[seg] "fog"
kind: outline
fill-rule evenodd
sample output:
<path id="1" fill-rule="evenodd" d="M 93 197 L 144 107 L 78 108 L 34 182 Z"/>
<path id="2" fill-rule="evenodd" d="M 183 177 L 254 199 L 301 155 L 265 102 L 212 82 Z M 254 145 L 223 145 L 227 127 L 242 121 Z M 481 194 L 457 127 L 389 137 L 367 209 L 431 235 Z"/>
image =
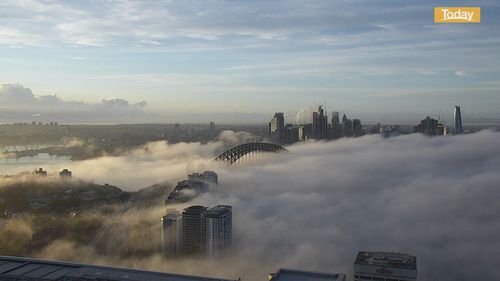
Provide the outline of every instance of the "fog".
<path id="1" fill-rule="evenodd" d="M 161 182 L 174 182 L 183 178 L 188 174 L 205 169 L 209 169 L 215 156 L 228 148 L 241 143 L 254 141 L 255 137 L 247 132 L 236 132 L 228 130 L 220 133 L 215 141 L 204 145 L 198 142 L 171 144 L 165 141 L 151 142 L 137 149 L 125 152 L 118 156 L 103 156 L 98 158 L 82 161 L 78 161 L 54 167 L 52 173 L 59 169 L 68 168 L 72 171 L 74 176 L 101 184 L 106 183 L 115 185 L 125 190 L 137 190 L 144 187 Z"/>
<path id="2" fill-rule="evenodd" d="M 376 136 L 340 140 L 333 142 L 310 142 L 287 147 L 290 152 L 263 158 L 249 165 L 227 167 L 215 165 L 210 161 L 223 146 L 223 142 L 180 144 L 152 143 L 118 157 L 107 157 L 75 163 L 71 168 L 82 178 L 105 180 L 112 184 L 131 188 L 161 181 L 174 181 L 190 172 L 212 169 L 218 173 L 220 183 L 217 189 L 196 198 L 187 204 L 176 206 L 179 210 L 191 204 L 213 205 L 218 204 L 229 204 L 233 206 L 233 247 L 231 255 L 227 259 L 210 261 L 202 258 L 166 259 L 154 251 L 160 247 L 160 218 L 167 207 L 155 206 L 145 209 L 131 209 L 121 215 L 103 218 L 105 225 L 91 242 L 86 244 L 57 240 L 40 253 L 38 257 L 127 266 L 160 271 L 248 280 L 266 280 L 267 274 L 281 267 L 345 273 L 352 277 L 352 264 L 359 250 L 403 252 L 417 256 L 419 280 L 496 280 L 500 273 L 498 258 L 500 254 L 499 188 L 500 176 L 500 132 L 483 131 L 477 134 L 429 138 L 417 134 L 386 139 Z M 113 255 L 113 248 L 122 253 L 135 249 L 141 255 Z"/>

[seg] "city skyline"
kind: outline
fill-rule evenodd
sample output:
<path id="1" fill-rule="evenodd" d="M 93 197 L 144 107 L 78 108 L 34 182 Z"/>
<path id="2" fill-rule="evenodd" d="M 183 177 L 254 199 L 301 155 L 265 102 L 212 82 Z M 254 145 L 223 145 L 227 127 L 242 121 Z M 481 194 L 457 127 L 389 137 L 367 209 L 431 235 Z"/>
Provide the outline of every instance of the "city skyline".
<path id="1" fill-rule="evenodd" d="M 234 5 L 222 2 L 125 2 L 93 3 L 31 1 L 23 2 L 13 1 L 0 4 L 1 24 L 0 49 L 3 55 L 0 61 L 2 111 L 14 114 L 25 109 L 32 115 L 42 115 L 54 110 L 70 116 L 71 110 L 62 111 L 61 107 L 79 102 L 99 108 L 81 116 L 82 123 L 92 114 L 120 108 L 126 117 L 112 119 L 119 113 L 102 116 L 113 122 L 156 122 L 160 120 L 196 122 L 207 119 L 219 122 L 230 116 L 236 116 L 235 120 L 266 121 L 265 113 L 286 110 L 298 111 L 315 102 L 327 102 L 329 108 L 351 112 L 363 119 L 397 119 L 393 116 L 435 114 L 455 104 L 459 104 L 479 118 L 499 118 L 498 113 L 500 83 L 498 65 L 500 57 L 496 47 L 500 41 L 499 6 L 495 1 L 477 1 L 473 4 L 482 7 L 482 20 L 479 24 L 439 25 L 432 22 L 434 1 L 420 1 L 416 3 L 395 2 L 389 7 L 379 2 L 317 2 L 314 6 L 304 2 L 277 2 L 272 8 L 260 1 L 244 2 Z M 27 87 L 35 97 L 30 104 L 25 102 Z M 5 88 L 16 84 L 22 85 L 8 93 Z M 37 107 L 38 112 L 26 109 Z"/>
<path id="2" fill-rule="evenodd" d="M 263 124 L 268 120 L 269 112 L 259 113 L 232 112 L 228 111 L 215 114 L 193 112 L 184 114 L 163 115 L 147 112 L 142 109 L 148 104 L 144 101 L 131 105 L 128 101 L 118 98 L 103 99 L 98 103 L 87 103 L 80 101 L 65 101 L 56 96 L 37 96 L 32 94 L 31 90 L 18 84 L 0 84 L 0 101 L 6 102 L 7 105 L 15 99 L 20 98 L 19 108 L 8 108 L 4 106 L 0 112 L 0 124 L 18 123 L 75 124 L 93 124 L 106 125 L 127 123 L 132 124 L 144 124 L 151 123 L 176 124 L 181 123 L 190 124 L 209 124 L 213 126 L 216 122 L 220 124 Z M 378 113 L 360 112 L 354 114 L 370 124 L 412 124 L 424 114 L 437 118 L 445 123 L 455 124 L 455 108 L 448 110 L 453 105 L 448 105 L 444 108 L 441 108 L 437 111 L 425 112 L 420 114 L 413 112 L 390 112 Z M 289 108 L 285 111 L 275 111 L 283 115 L 284 122 L 288 124 L 305 124 L 314 120 L 314 114 L 318 107 L 322 107 L 325 114 L 353 114 L 345 110 L 339 110 L 336 106 L 331 111 L 326 106 L 326 102 L 322 103 L 316 103 L 302 104 L 300 109 Z M 479 114 L 475 112 L 466 111 L 465 115 L 470 124 L 500 124 L 500 115 L 490 114 Z"/>

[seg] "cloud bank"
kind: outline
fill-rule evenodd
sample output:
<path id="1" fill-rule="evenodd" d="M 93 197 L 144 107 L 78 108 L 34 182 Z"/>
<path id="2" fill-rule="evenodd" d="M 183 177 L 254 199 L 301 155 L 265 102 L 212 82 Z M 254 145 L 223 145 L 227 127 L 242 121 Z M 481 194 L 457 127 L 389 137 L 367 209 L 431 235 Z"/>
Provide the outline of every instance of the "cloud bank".
<path id="1" fill-rule="evenodd" d="M 112 219 L 92 243 L 85 245 L 59 240 L 40 253 L 40 257 L 129 266 L 155 270 L 232 278 L 240 277 L 244 280 L 264 280 L 266 274 L 282 267 L 352 274 L 352 265 L 358 250 L 406 252 L 417 256 L 419 280 L 495 280 L 500 274 L 496 258 L 500 253 L 500 244 L 497 236 L 500 230 L 498 198 L 500 194 L 498 189 L 500 160 L 499 132 L 484 131 L 476 134 L 459 136 L 428 138 L 417 134 L 388 139 L 372 136 L 328 142 L 298 144 L 287 148 L 291 152 L 265 158 L 250 165 L 234 167 L 208 166 L 220 146 L 192 144 L 169 145 L 153 143 L 121 159 L 121 166 L 104 157 L 93 163 L 94 171 L 88 170 L 88 176 L 93 177 L 102 170 L 115 177 L 115 181 L 160 180 L 151 176 L 157 173 L 165 180 L 187 173 L 190 169 L 213 168 L 219 175 L 220 185 L 217 190 L 197 198 L 189 204 L 232 204 L 234 213 L 233 222 L 234 247 L 230 258 L 220 261 L 210 261 L 202 259 L 166 259 L 157 254 L 120 257 L 97 246 L 104 241 L 123 241 L 126 234 L 127 247 L 137 247 L 141 251 L 160 247 L 159 218 L 165 211 L 165 206 L 153 206 L 149 209 L 131 210 Z M 113 174 L 110 167 L 120 167 Z"/>
<path id="2" fill-rule="evenodd" d="M 164 141 L 152 142 L 134 150 L 125 152 L 118 156 L 105 156 L 88 160 L 55 165 L 48 171 L 54 173 L 64 168 L 69 168 L 75 176 L 100 183 L 109 183 L 120 187 L 126 190 L 137 190 L 159 182 L 170 182 L 174 183 L 190 173 L 212 168 L 212 162 L 215 156 L 230 147 L 255 140 L 255 136 L 247 132 L 237 132 L 226 130 L 219 134 L 216 141 L 203 145 L 199 142 L 187 143 L 182 142 L 173 144 Z"/>
<path id="3" fill-rule="evenodd" d="M 24 122 L 39 121 L 46 122 L 50 121 L 69 122 L 98 122 L 102 123 L 111 122 L 118 122 L 126 120 L 140 120 L 150 115 L 143 110 L 146 105 L 146 101 L 141 101 L 137 103 L 131 103 L 125 99 L 117 98 L 105 98 L 97 103 L 88 103 L 76 101 L 66 101 L 55 95 L 34 95 L 30 89 L 18 84 L 5 83 L 0 85 L 0 120 L 10 122 Z"/>

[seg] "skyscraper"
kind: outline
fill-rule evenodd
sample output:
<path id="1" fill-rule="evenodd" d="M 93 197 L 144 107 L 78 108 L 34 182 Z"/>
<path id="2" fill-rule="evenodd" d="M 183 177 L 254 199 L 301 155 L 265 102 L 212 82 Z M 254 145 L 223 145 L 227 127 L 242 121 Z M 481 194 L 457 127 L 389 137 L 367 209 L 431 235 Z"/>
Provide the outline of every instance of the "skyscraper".
<path id="1" fill-rule="evenodd" d="M 182 236 L 183 238 L 182 229 L 182 217 L 177 210 L 167 210 L 167 214 L 161 219 L 162 225 L 162 239 L 163 245 L 162 249 L 164 254 L 169 255 L 173 255 L 180 254 L 182 250 Z"/>
<path id="2" fill-rule="evenodd" d="M 187 254 L 191 254 L 202 253 L 204 250 L 205 243 L 204 245 L 204 214 L 207 208 L 203 206 L 194 205 L 184 209 L 182 215 L 182 224 L 183 246 L 183 252 Z"/>
<path id="3" fill-rule="evenodd" d="M 325 139 L 327 138 L 328 124 L 327 117 L 324 112 L 324 109 L 320 105 L 317 112 L 313 112 L 313 132 L 314 138 L 318 140 Z"/>
<path id="4" fill-rule="evenodd" d="M 175 123 L 177 124 L 174 124 L 174 128 L 176 136 L 177 137 L 179 137 L 181 134 L 181 127 L 179 123 Z"/>
<path id="5" fill-rule="evenodd" d="M 353 119 L 352 125 L 353 127 L 353 133 L 354 137 L 359 137 L 363 135 L 364 134 L 363 131 L 362 125 L 360 119 Z"/>
<path id="6" fill-rule="evenodd" d="M 203 177 L 204 181 L 212 185 L 217 185 L 218 183 L 218 176 L 215 172 L 211 171 L 207 171 L 203 172 Z"/>
<path id="7" fill-rule="evenodd" d="M 332 112 L 332 119 L 330 131 L 329 136 L 330 139 L 337 139 L 341 137 L 341 126 L 339 118 L 339 112 Z"/>
<path id="8" fill-rule="evenodd" d="M 313 125 L 310 123 L 306 124 L 304 124 L 299 126 L 298 133 L 298 137 L 300 141 L 308 140 L 309 139 L 313 138 Z"/>
<path id="9" fill-rule="evenodd" d="M 463 134 L 463 129 L 462 125 L 461 112 L 460 106 L 455 106 L 454 109 L 454 134 Z"/>
<path id="10" fill-rule="evenodd" d="M 269 123 L 269 135 L 272 140 L 273 141 L 279 144 L 283 144 L 284 143 L 285 135 L 284 129 L 285 125 L 284 120 L 284 114 L 281 112 L 276 112 L 274 115 L 273 119 Z"/>
<path id="11" fill-rule="evenodd" d="M 232 238 L 232 210 L 231 206 L 222 205 L 218 205 L 205 211 L 205 236 L 206 254 L 211 257 L 219 257 L 223 255 L 226 250 L 230 247 Z"/>
<path id="12" fill-rule="evenodd" d="M 342 120 L 341 129 L 341 133 L 342 137 L 352 137 L 354 133 L 353 132 L 353 124 L 352 120 L 348 119 L 344 113 Z"/>
<path id="13" fill-rule="evenodd" d="M 213 140 L 215 138 L 216 134 L 215 122 L 212 122 L 212 120 L 209 124 L 209 131 L 208 136 L 209 140 Z"/>
<path id="14" fill-rule="evenodd" d="M 211 257 L 218 257 L 223 256 L 224 252 L 230 247 L 232 239 L 232 210 L 231 206 L 223 205 L 218 205 L 209 209 L 207 207 L 194 205 L 184 209 L 182 216 L 182 245 L 184 254 L 206 254 Z M 170 230 L 170 227 L 165 230 Z"/>
<path id="15" fill-rule="evenodd" d="M 299 129 L 298 127 L 291 124 L 287 124 L 284 129 L 285 132 L 284 143 L 288 144 L 292 144 L 298 141 L 299 141 Z"/>
<path id="16" fill-rule="evenodd" d="M 426 119 L 421 120 L 420 124 L 419 124 L 415 127 L 415 131 L 421 133 L 426 134 L 424 135 L 430 136 L 443 135 L 444 133 L 444 129 L 443 125 L 438 122 L 438 120 L 436 120 L 428 116 L 427 115 Z"/>

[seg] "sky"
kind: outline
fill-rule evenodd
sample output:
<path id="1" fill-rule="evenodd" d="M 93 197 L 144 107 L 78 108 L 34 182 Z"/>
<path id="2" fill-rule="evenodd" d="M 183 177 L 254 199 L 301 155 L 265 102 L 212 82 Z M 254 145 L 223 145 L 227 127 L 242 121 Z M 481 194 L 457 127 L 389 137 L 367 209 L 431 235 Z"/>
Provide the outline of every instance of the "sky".
<path id="1" fill-rule="evenodd" d="M 260 122 L 271 118 L 275 111 L 296 112 L 312 104 L 326 103 L 327 110 L 346 112 L 371 121 L 386 119 L 396 121 L 408 115 L 417 121 L 428 115 L 437 116 L 440 110 L 447 116 L 451 116 L 454 105 L 461 105 L 466 118 L 500 118 L 500 8 L 498 1 L 301 1 L 88 1 L 20 0 L 0 2 L 0 111 L 0 122 L 35 119 L 54 108 L 68 115 L 83 108 L 67 110 L 66 103 L 79 103 L 87 107 L 101 107 L 103 122 L 115 122 L 109 115 L 122 116 L 116 122 L 205 121 L 211 119 L 228 122 L 220 113 L 245 116 Z M 437 6 L 481 6 L 481 24 L 433 24 L 433 8 Z M 25 105 L 15 97 L 28 89 L 33 96 L 32 103 Z M 102 102 L 116 100 L 124 110 L 116 112 Z M 39 105 L 41 96 L 47 96 L 57 104 L 46 103 L 41 109 Z M 87 122 L 94 111 L 81 116 L 81 122 Z"/>
<path id="2" fill-rule="evenodd" d="M 498 257 L 500 253 L 499 187 L 500 147 L 498 143 L 500 132 L 482 131 L 474 134 L 429 138 L 418 133 L 389 139 L 374 134 L 353 139 L 346 138 L 333 142 L 305 142 L 286 147 L 289 152 L 258 158 L 248 165 L 226 166 L 215 165 L 212 161 L 224 146 L 233 142 L 244 142 L 249 135 L 227 132 L 219 136 L 219 140 L 207 144 L 154 142 L 116 156 L 106 156 L 47 168 L 49 176 L 41 180 L 58 179 L 57 171 L 69 167 L 74 177 L 102 184 L 107 183 L 129 190 L 137 190 L 148 185 L 165 182 L 173 186 L 190 173 L 213 169 L 218 175 L 219 186 L 182 205 L 165 205 L 161 202 L 146 209 L 131 208 L 124 215 L 103 214 L 104 226 L 90 243 L 79 243 L 65 239 L 56 240 L 35 256 L 41 258 L 123 266 L 175 273 L 257 281 L 266 280 L 267 274 L 281 268 L 346 273 L 352 281 L 353 262 L 358 251 L 389 251 L 407 253 L 417 257 L 418 280 L 460 281 L 465 280 L 499 280 Z M 229 203 L 233 211 L 233 245 L 231 254 L 224 260 L 196 259 L 180 257 L 168 259 L 157 253 L 161 246 L 160 219 L 168 208 L 182 209 L 195 204 L 206 206 Z M 33 223 L 28 220 L 11 220 L 0 232 L 5 230 L 9 235 L 0 235 L 0 243 L 9 237 L 25 236 L 31 239 L 32 230 L 24 225 Z M 0 179 L 0 188 L 7 183 L 20 180 L 16 178 Z M 130 250 L 140 250 L 138 255 L 119 255 Z"/>

